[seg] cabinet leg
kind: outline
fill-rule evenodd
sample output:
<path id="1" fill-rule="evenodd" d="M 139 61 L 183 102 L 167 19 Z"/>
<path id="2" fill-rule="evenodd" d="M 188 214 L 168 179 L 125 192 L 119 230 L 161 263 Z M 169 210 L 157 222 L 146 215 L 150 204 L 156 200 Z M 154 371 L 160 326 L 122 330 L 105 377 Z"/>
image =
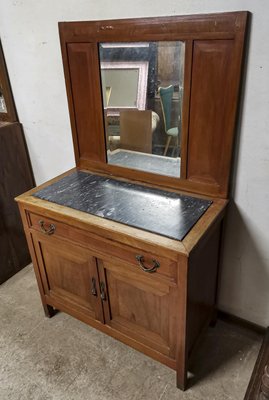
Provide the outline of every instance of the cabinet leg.
<path id="1" fill-rule="evenodd" d="M 187 371 L 184 367 L 184 369 L 177 370 L 177 388 L 178 388 L 183 391 L 185 391 L 187 388 Z"/>
<path id="2" fill-rule="evenodd" d="M 43 305 L 45 316 L 49 318 L 53 317 L 56 313 L 56 311 L 53 307 L 46 304 L 43 304 Z"/>

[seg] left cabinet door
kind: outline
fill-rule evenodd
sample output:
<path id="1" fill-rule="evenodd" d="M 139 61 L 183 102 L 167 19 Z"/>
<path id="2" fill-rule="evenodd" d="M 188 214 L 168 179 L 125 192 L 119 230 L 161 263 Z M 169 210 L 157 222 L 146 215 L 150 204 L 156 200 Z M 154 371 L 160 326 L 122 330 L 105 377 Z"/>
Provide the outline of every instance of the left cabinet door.
<path id="1" fill-rule="evenodd" d="M 103 322 L 103 314 L 98 281 L 98 275 L 96 259 L 89 250 L 69 242 L 53 237 L 33 232 L 32 236 L 38 263 L 38 267 L 41 275 L 44 292 L 49 304 L 61 309 L 62 304 L 64 312 L 67 307 L 71 314 L 81 313 L 88 317 Z"/>

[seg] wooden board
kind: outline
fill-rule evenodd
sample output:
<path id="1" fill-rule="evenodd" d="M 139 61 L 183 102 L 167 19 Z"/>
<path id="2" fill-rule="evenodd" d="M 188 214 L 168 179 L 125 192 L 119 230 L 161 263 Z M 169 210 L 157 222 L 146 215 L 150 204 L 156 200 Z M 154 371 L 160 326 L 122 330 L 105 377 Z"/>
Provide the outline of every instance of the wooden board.
<path id="1" fill-rule="evenodd" d="M 258 356 L 247 390 L 245 395 L 244 400 L 265 400 L 269 399 L 269 328 L 267 328 L 263 343 Z M 267 365 L 267 371 L 264 370 Z"/>
<path id="2" fill-rule="evenodd" d="M 1 234 L 0 247 L 0 284 L 31 262 L 25 238 L 18 208 L 14 200 L 14 198 L 34 186 L 34 181 L 21 126 L 18 122 L 8 124 L 0 124 L 0 220 L 0 230 Z"/>

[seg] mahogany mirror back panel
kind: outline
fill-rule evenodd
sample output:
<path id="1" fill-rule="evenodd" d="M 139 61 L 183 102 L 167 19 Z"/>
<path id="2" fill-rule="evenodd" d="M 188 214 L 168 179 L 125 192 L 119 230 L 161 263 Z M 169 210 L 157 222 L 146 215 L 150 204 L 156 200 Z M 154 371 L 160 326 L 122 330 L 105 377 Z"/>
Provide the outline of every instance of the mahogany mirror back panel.
<path id="1" fill-rule="evenodd" d="M 136 19 L 77 22 L 59 22 L 62 53 L 76 161 L 78 168 L 109 174 L 158 186 L 223 198 L 228 198 L 230 171 L 239 92 L 247 17 L 248 12 L 233 12 L 229 13 Z M 105 124 L 102 95 L 99 48 L 99 43 L 111 43 L 124 42 L 137 42 L 180 41 L 185 43 L 184 74 L 184 92 L 182 102 L 180 178 L 158 174 L 107 163 Z"/>

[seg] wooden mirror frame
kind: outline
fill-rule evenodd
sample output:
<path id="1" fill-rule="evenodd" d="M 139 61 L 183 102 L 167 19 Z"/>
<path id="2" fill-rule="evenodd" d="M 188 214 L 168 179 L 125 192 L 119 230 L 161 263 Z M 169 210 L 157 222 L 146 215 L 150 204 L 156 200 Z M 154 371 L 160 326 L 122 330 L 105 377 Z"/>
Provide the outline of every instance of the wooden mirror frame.
<path id="1" fill-rule="evenodd" d="M 214 197 L 227 198 L 228 194 L 234 135 L 240 84 L 245 35 L 248 12 L 243 11 L 229 13 L 134 19 L 81 22 L 59 22 L 59 28 L 67 92 L 75 154 L 77 167 L 138 181 L 157 186 L 182 190 Z M 175 178 L 108 164 L 106 160 L 105 132 L 98 48 L 99 42 L 125 42 L 160 41 L 185 41 L 184 93 L 183 98 L 181 143 L 181 178 Z"/>

